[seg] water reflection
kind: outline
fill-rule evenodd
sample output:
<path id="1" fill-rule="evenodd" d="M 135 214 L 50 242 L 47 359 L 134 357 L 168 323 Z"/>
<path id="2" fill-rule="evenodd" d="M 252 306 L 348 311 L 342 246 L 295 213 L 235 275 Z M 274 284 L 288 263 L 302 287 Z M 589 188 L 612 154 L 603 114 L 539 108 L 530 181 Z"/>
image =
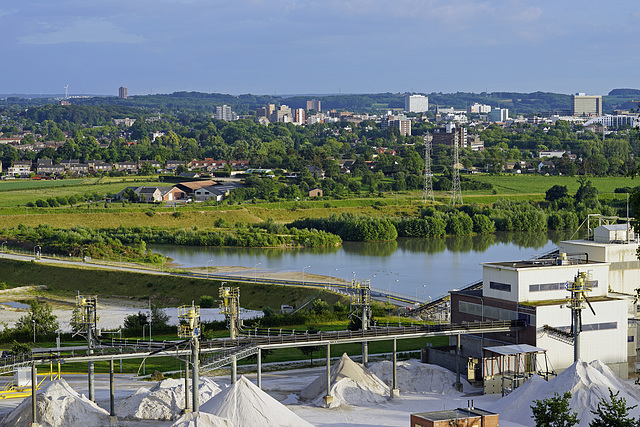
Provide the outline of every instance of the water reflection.
<path id="1" fill-rule="evenodd" d="M 371 279 L 372 286 L 384 289 L 389 289 L 413 295 L 417 292 L 428 292 L 424 295 L 434 297 L 454 288 L 459 288 L 482 277 L 481 263 L 530 259 L 555 248 L 558 241 L 570 238 L 572 233 L 563 232 L 535 233 L 498 233 L 491 235 L 436 238 L 402 238 L 392 242 L 345 242 L 341 247 L 300 249 L 260 248 L 199 247 L 148 245 L 148 248 L 173 258 L 177 264 L 185 267 L 238 266 L 254 269 L 258 272 L 304 271 L 311 275 L 329 276 L 340 280 Z"/>

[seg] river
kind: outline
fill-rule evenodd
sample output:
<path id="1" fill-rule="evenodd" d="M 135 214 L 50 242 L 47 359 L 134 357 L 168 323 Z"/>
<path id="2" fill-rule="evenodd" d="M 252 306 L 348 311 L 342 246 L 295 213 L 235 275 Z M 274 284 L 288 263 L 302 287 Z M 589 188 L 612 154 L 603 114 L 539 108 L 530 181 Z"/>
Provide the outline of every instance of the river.
<path id="1" fill-rule="evenodd" d="M 420 239 L 416 238 L 401 238 L 396 241 L 379 243 L 345 242 L 341 247 L 329 248 L 291 249 L 175 246 L 171 245 L 147 245 L 148 248 L 172 258 L 177 265 L 184 267 L 243 266 L 252 270 L 247 274 L 292 271 L 303 272 L 307 274 L 329 276 L 343 280 L 361 280 L 370 279 L 372 287 L 389 290 L 415 296 L 421 299 L 435 298 L 453 289 L 458 289 L 483 277 L 481 263 L 529 259 L 553 250 L 559 241 L 571 237 L 565 232 L 539 232 L 535 233 L 497 233 L 493 235 Z"/>

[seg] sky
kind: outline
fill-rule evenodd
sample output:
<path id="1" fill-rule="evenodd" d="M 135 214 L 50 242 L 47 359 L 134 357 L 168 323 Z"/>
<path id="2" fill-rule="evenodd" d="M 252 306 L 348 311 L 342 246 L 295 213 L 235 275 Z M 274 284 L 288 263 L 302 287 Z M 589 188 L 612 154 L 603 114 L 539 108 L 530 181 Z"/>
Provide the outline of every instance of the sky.
<path id="1" fill-rule="evenodd" d="M 0 3 L 0 51 L 4 53 L 0 76 L 0 93 L 61 94 L 67 84 L 70 95 L 96 94 L 117 95 L 119 86 L 126 86 L 130 95 L 184 91 L 237 94 L 324 94 L 333 93 L 539 91 L 606 95 L 613 88 L 640 88 L 640 11 L 636 1 L 510 0 L 104 0 L 25 0 Z"/>

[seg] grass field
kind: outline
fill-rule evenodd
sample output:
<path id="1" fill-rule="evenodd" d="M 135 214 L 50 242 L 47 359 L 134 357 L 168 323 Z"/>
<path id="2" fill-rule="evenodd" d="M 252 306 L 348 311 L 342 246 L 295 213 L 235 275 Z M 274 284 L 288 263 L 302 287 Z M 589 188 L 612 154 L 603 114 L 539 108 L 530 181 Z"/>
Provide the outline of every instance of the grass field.
<path id="1" fill-rule="evenodd" d="M 144 204 L 131 204 L 111 203 L 106 206 L 102 203 L 85 204 L 73 207 L 45 208 L 25 208 L 24 203 L 54 196 L 64 196 L 92 192 L 115 193 L 131 185 L 164 185 L 161 183 L 134 177 L 125 179 L 121 178 L 76 180 L 8 182 L 0 182 L 0 227 L 15 227 L 21 224 L 29 225 L 48 224 L 54 227 L 69 227 L 79 225 L 95 227 L 109 227 L 143 225 L 162 227 L 211 227 L 217 219 L 222 218 L 229 222 L 257 223 L 271 218 L 278 222 L 286 222 L 305 217 L 325 217 L 333 213 L 349 212 L 371 216 L 385 215 L 398 217 L 413 216 L 424 206 L 421 191 L 409 191 L 371 195 L 354 196 L 338 200 L 315 200 L 245 203 L 233 205 L 192 204 L 177 206 L 180 216 L 173 216 L 174 208 L 165 208 Z M 463 191 L 463 199 L 465 203 L 491 204 L 502 198 L 506 198 L 520 201 L 530 200 L 535 201 L 543 200 L 546 191 L 554 185 L 566 185 L 570 195 L 577 191 L 579 184 L 576 177 L 509 174 L 500 176 L 478 175 L 471 179 L 493 184 L 494 191 Z M 640 186 L 640 181 L 625 177 L 591 177 L 590 179 L 599 192 L 601 199 L 623 198 L 623 195 L 614 193 L 615 188 Z M 435 192 L 436 203 L 448 203 L 450 196 L 448 192 Z M 150 216 L 145 213 L 152 210 L 155 214 Z"/>
<path id="2" fill-rule="evenodd" d="M 0 278 L 10 286 L 47 285 L 49 293 L 67 296 L 74 296 L 77 290 L 87 295 L 110 296 L 121 296 L 126 298 L 146 300 L 150 297 L 162 304 L 173 306 L 198 301 L 201 295 L 209 295 L 217 298 L 221 281 L 212 280 L 98 269 L 64 267 L 5 259 L 0 259 Z M 316 295 L 331 304 L 343 298 L 341 296 L 316 289 L 292 286 L 267 285 L 226 281 L 227 286 L 239 286 L 242 307 L 259 310 L 265 307 L 279 308 L 281 304 L 300 305 Z"/>

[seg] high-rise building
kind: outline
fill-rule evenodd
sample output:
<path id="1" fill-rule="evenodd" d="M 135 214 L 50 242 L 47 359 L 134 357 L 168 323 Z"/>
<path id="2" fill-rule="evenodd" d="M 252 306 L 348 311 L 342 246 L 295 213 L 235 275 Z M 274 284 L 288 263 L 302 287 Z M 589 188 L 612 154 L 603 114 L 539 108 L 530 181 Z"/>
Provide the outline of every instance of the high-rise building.
<path id="1" fill-rule="evenodd" d="M 602 96 L 597 95 L 591 96 L 587 95 L 584 93 L 578 93 L 574 95 L 571 95 L 572 107 L 572 115 L 577 116 L 598 116 L 602 115 Z"/>
<path id="2" fill-rule="evenodd" d="M 306 102 L 306 109 L 308 110 L 312 110 L 312 109 L 318 112 L 321 112 L 321 101 L 319 100 L 313 99 L 311 100 Z"/>
<path id="3" fill-rule="evenodd" d="M 447 123 L 444 128 L 438 128 L 434 129 L 432 144 L 434 145 L 440 145 L 457 146 L 461 148 L 467 148 L 467 129 L 461 126 L 458 126 L 454 123 Z"/>
<path id="4" fill-rule="evenodd" d="M 233 121 L 237 120 L 237 115 L 236 113 L 232 111 L 231 107 L 226 105 L 221 105 L 223 106 L 218 106 L 216 107 L 216 111 L 215 118 L 219 120 L 229 121 Z"/>
<path id="5" fill-rule="evenodd" d="M 386 130 L 387 128 L 394 127 L 399 129 L 400 135 L 405 136 L 411 136 L 411 121 L 405 116 L 401 114 L 395 115 L 388 114 L 382 118 L 381 123 L 381 130 Z"/>
<path id="6" fill-rule="evenodd" d="M 405 105 L 404 112 L 420 113 L 428 111 L 428 97 L 421 95 L 405 95 Z"/>
<path id="7" fill-rule="evenodd" d="M 486 114 L 491 112 L 491 106 L 477 103 L 474 103 L 474 104 L 467 107 L 467 113 L 472 114 Z"/>
<path id="8" fill-rule="evenodd" d="M 489 121 L 492 122 L 505 122 L 509 120 L 508 109 L 502 108 L 495 108 L 490 111 L 489 116 Z"/>
<path id="9" fill-rule="evenodd" d="M 299 108 L 294 110 L 294 114 L 295 116 L 294 121 L 293 123 L 297 125 L 304 125 L 306 122 L 305 114 L 305 110 L 301 108 Z"/>
<path id="10" fill-rule="evenodd" d="M 122 85 L 119 89 L 119 98 L 123 98 L 126 99 L 128 98 L 127 93 L 127 88 L 123 86 Z"/>

